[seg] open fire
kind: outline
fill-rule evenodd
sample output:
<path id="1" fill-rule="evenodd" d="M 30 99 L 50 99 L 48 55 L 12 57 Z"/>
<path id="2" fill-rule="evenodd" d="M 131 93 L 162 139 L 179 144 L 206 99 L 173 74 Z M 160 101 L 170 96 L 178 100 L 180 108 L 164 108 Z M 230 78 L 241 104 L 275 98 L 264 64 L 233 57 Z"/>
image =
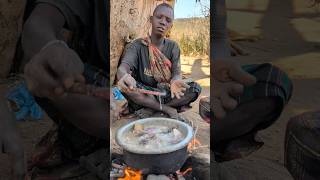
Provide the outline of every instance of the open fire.
<path id="1" fill-rule="evenodd" d="M 193 172 L 192 164 L 190 160 L 190 158 L 188 158 L 184 166 L 179 170 L 174 173 L 167 175 L 160 175 L 144 174 L 143 171 L 134 169 L 134 168 L 126 166 L 126 165 L 123 161 L 121 155 L 120 156 L 112 160 L 112 169 L 111 174 L 110 176 L 112 180 L 142 180 L 146 179 L 147 180 L 158 179 L 161 177 L 162 179 L 173 180 L 196 180 L 197 178 L 193 176 Z M 194 137 L 188 145 L 188 151 L 191 152 L 198 146 L 202 146 L 201 145 L 200 141 L 195 138 Z"/>
<path id="2" fill-rule="evenodd" d="M 201 146 L 202 145 L 198 139 L 194 138 L 193 138 L 190 143 L 189 143 L 187 147 L 188 151 L 188 152 L 192 152 L 197 146 Z"/>
<path id="3" fill-rule="evenodd" d="M 129 167 L 125 167 L 127 168 L 124 168 L 124 177 L 118 178 L 118 180 L 141 180 L 143 176 L 142 173 L 143 172 L 139 170 L 135 170 Z"/>
<path id="4" fill-rule="evenodd" d="M 159 179 L 159 176 L 153 175 L 143 175 L 141 170 L 134 170 L 134 169 L 129 167 L 125 167 L 124 170 L 124 177 L 120 177 L 116 179 L 119 180 L 141 180 L 145 179 L 149 180 L 155 179 L 155 177 L 158 177 Z M 175 173 L 174 173 L 167 175 L 159 175 L 163 178 L 161 179 L 165 179 L 165 177 L 169 180 L 186 180 L 190 179 L 191 180 L 192 170 L 192 168 L 190 167 L 184 170 L 180 170 Z M 196 178 L 192 178 L 192 180 L 194 179 Z"/>
<path id="5" fill-rule="evenodd" d="M 142 170 L 137 170 L 133 168 L 129 167 L 126 166 L 122 161 L 122 159 L 116 158 L 117 159 L 113 159 L 112 166 L 112 170 L 110 174 L 110 176 L 111 180 L 152 180 L 159 179 L 161 176 L 161 179 L 168 180 L 197 180 L 197 178 L 193 176 L 193 172 L 192 165 L 190 159 L 191 158 L 188 158 L 184 166 L 187 166 L 182 168 L 174 173 L 167 175 L 163 175 L 143 174 Z"/>

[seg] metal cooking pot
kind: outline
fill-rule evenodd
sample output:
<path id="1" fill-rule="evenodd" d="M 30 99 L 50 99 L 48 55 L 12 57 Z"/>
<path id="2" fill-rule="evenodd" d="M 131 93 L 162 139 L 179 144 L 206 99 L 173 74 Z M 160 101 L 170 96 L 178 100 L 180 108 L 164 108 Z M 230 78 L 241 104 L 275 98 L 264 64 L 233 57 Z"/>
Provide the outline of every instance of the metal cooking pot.
<path id="1" fill-rule="evenodd" d="M 116 135 L 116 141 L 123 149 L 124 160 L 128 166 L 137 169 L 141 170 L 145 174 L 168 174 L 173 173 L 180 169 L 185 162 L 188 156 L 187 151 L 187 145 L 191 140 L 193 136 L 193 132 L 192 127 L 185 123 L 177 120 L 166 118 L 147 118 L 132 122 L 118 129 Z M 136 123 L 144 125 L 162 125 L 170 127 L 174 127 L 178 129 L 183 135 L 183 140 L 176 144 L 155 149 L 146 149 L 134 147 L 129 145 L 124 142 L 124 136 L 127 132 L 131 131 Z"/>

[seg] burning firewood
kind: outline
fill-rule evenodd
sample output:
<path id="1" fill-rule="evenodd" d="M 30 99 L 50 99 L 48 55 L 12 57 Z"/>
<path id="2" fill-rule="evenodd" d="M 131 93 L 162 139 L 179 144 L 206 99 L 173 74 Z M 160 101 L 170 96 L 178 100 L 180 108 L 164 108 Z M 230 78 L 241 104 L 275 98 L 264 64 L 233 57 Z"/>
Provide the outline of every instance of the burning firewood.
<path id="1" fill-rule="evenodd" d="M 142 171 L 140 170 L 135 170 L 129 167 L 128 167 L 126 168 L 125 168 L 124 172 L 125 176 L 122 178 L 118 178 L 118 180 L 142 180 Z"/>

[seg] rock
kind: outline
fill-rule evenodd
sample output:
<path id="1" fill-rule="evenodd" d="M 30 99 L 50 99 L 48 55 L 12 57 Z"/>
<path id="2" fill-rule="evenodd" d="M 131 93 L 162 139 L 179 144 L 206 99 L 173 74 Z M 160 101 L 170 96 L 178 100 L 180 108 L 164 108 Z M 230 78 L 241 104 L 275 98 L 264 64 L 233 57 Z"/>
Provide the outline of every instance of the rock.
<path id="1" fill-rule="evenodd" d="M 154 175 L 152 174 L 147 176 L 147 180 L 170 180 L 170 178 L 164 175 Z"/>
<path id="2" fill-rule="evenodd" d="M 210 156 L 209 154 L 199 153 L 195 153 L 191 155 L 192 164 L 192 168 L 193 168 L 192 172 L 193 176 L 198 178 L 199 179 L 210 179 Z"/>

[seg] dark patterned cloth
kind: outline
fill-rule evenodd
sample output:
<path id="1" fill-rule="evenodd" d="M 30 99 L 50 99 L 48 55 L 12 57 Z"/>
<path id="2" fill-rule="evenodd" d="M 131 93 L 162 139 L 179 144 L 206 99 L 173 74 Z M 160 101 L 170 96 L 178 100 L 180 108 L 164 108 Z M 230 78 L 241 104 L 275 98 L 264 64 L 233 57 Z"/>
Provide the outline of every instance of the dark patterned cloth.
<path id="1" fill-rule="evenodd" d="M 142 43 L 147 46 L 149 50 L 149 54 L 150 68 L 153 76 L 155 80 L 159 83 L 169 83 L 171 79 L 172 75 L 171 70 L 172 64 L 170 60 L 154 45 L 151 43 L 151 39 L 150 36 L 145 37 L 147 38 L 142 39 Z"/>
<path id="2" fill-rule="evenodd" d="M 286 105 L 291 97 L 293 88 L 292 83 L 287 74 L 282 71 L 278 68 L 268 63 L 263 64 L 247 65 L 242 67 L 244 70 L 253 75 L 257 78 L 257 83 L 250 87 L 245 87 L 243 95 L 238 98 L 238 103 L 241 104 L 252 100 L 256 98 L 263 97 L 277 97 L 281 98 L 282 106 Z"/>

